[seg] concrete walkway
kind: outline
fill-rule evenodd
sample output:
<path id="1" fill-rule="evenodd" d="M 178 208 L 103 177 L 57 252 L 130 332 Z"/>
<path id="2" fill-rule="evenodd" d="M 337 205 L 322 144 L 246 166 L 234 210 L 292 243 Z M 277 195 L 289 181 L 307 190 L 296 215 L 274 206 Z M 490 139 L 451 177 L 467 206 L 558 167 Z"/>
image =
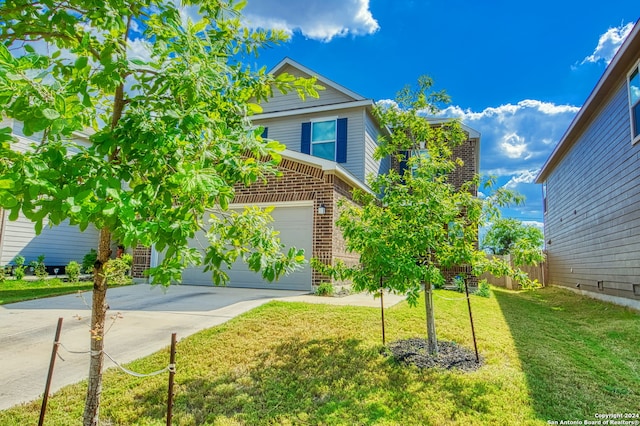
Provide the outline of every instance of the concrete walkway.
<path id="1" fill-rule="evenodd" d="M 189 286 L 172 286 L 167 289 L 141 284 L 132 286 L 109 289 L 107 298 L 113 320 L 108 320 L 104 351 L 120 363 L 126 363 L 148 355 L 169 345 L 172 332 L 181 339 L 199 331 L 221 324 L 234 317 L 272 300 L 379 307 L 381 302 L 370 295 L 360 294 L 337 298 L 315 296 L 296 291 Z M 75 354 L 68 351 L 85 352 L 89 350 L 91 291 L 77 295 L 61 296 L 0 306 L 0 377 L 0 411 L 17 404 L 41 398 L 44 390 L 58 318 L 63 318 L 60 353 L 64 360 L 57 358 L 52 383 L 52 393 L 67 385 L 87 378 L 89 359 L 88 353 Z M 384 306 L 391 306 L 404 298 L 387 294 Z M 109 368 L 114 365 L 106 358 L 105 367 Z"/>

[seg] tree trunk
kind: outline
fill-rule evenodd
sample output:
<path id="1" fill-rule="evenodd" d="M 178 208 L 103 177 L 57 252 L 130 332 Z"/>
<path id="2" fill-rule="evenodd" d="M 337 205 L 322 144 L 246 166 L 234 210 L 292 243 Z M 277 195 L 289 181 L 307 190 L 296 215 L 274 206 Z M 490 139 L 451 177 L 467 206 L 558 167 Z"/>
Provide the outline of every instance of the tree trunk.
<path id="1" fill-rule="evenodd" d="M 97 261 L 94 266 L 94 282 L 92 299 L 91 344 L 90 343 L 91 352 L 88 381 L 88 386 L 83 417 L 83 426 L 97 426 L 99 423 L 99 410 L 102 387 L 102 373 L 104 358 L 103 354 L 105 321 L 108 308 L 106 301 L 107 283 L 103 273 L 103 266 L 109 260 L 111 253 L 110 247 L 111 239 L 111 234 L 109 230 L 103 228 L 100 232 Z"/>
<path id="2" fill-rule="evenodd" d="M 434 355 L 438 353 L 438 348 L 435 324 L 435 319 L 433 303 L 433 297 L 432 286 L 430 282 L 426 282 L 424 294 L 425 294 L 426 322 L 427 328 L 428 346 L 428 350 L 431 355 Z"/>

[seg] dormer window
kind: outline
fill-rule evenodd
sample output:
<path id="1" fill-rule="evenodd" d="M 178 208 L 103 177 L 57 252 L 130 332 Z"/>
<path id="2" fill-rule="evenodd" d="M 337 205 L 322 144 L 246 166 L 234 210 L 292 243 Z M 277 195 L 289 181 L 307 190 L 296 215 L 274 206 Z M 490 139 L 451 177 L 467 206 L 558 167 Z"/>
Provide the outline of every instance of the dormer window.
<path id="1" fill-rule="evenodd" d="M 629 102 L 631 126 L 631 134 L 633 143 L 640 141 L 640 65 L 639 61 L 630 72 L 628 80 Z"/>

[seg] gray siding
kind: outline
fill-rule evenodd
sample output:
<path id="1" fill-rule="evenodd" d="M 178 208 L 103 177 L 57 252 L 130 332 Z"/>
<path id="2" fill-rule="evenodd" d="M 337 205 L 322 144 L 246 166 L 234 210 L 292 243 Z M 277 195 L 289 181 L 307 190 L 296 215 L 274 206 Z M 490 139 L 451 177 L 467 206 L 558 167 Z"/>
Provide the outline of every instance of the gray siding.
<path id="1" fill-rule="evenodd" d="M 21 215 L 16 221 L 8 221 L 5 214 L 5 221 L 2 236 L 2 253 L 0 259 L 0 264 L 6 265 L 12 262 L 16 255 L 23 255 L 27 262 L 34 260 L 40 255 L 45 254 L 45 265 L 65 265 L 72 260 L 81 262 L 84 255 L 89 252 L 92 248 L 97 249 L 98 233 L 94 227 L 87 228 L 84 232 L 80 232 L 77 227 L 71 226 L 66 222 L 54 227 L 44 226 L 40 235 L 36 236 L 33 223 Z"/>
<path id="2" fill-rule="evenodd" d="M 552 284 L 574 287 L 579 283 L 580 290 L 640 300 L 640 295 L 634 295 L 633 284 L 640 284 L 640 144 L 632 145 L 630 137 L 628 104 L 626 82 L 621 82 L 611 99 L 591 121 L 590 126 L 547 178 L 547 212 L 545 218 L 545 237 L 547 241 L 550 280 Z M 598 281 L 603 281 L 603 289 L 598 289 Z"/>
<path id="3" fill-rule="evenodd" d="M 9 221 L 7 211 L 4 215 L 0 215 L 0 265 L 7 265 L 18 255 L 24 256 L 27 262 L 34 260 L 40 255 L 45 254 L 45 265 L 66 265 L 70 260 L 82 261 L 83 256 L 93 248 L 97 248 L 98 232 L 94 227 L 87 228 L 83 233 L 75 226 L 70 226 L 66 221 L 55 227 L 49 227 L 45 220 L 41 235 L 36 235 L 33 223 L 20 214 L 16 221 Z M 32 142 L 27 139 L 20 137 L 17 142 L 13 144 L 13 148 L 20 151 L 26 151 Z M 0 123 L 0 127 L 12 125 L 9 119 Z"/>
<path id="4" fill-rule="evenodd" d="M 296 109 L 337 104 L 354 101 L 354 98 L 348 96 L 344 93 L 330 87 L 324 86 L 325 90 L 319 91 L 319 98 L 315 98 L 307 96 L 303 102 L 295 91 L 283 94 L 275 88 L 272 98 L 261 104 L 264 113 L 294 110 Z M 302 77 L 309 78 L 310 76 L 291 66 L 287 65 L 281 70 L 297 77 Z"/>
<path id="5" fill-rule="evenodd" d="M 374 152 L 378 144 L 378 138 L 381 132 L 379 127 L 367 111 L 363 109 L 363 117 L 365 124 L 365 150 L 364 154 L 365 162 L 365 176 L 375 175 L 387 173 L 390 167 L 390 159 L 386 158 L 380 161 L 376 161 L 374 158 Z"/>
<path id="6" fill-rule="evenodd" d="M 348 118 L 347 137 L 347 162 L 340 165 L 342 166 L 360 180 L 364 182 L 365 178 L 365 130 L 363 108 L 351 108 L 349 109 L 339 109 L 322 113 L 308 114 L 304 114 L 264 120 L 256 120 L 253 124 L 264 126 L 268 128 L 268 137 L 284 144 L 292 151 L 301 152 L 301 128 L 303 122 L 307 122 L 313 119 L 328 118 Z"/>

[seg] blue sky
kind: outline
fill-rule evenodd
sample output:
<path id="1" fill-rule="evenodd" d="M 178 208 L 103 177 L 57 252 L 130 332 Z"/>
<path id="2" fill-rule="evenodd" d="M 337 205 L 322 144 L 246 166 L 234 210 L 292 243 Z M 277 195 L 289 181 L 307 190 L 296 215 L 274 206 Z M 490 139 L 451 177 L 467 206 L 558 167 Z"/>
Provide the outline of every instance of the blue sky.
<path id="1" fill-rule="evenodd" d="M 524 206 L 504 211 L 503 215 L 542 225 L 541 188 L 533 183 L 535 176 L 604 71 L 609 61 L 640 14 L 637 0 L 618 0 L 612 3 L 566 0 L 528 2 L 493 0 L 482 1 L 446 0 L 249 0 L 243 13 L 249 26 L 285 29 L 291 36 L 291 42 L 262 51 L 254 65 L 272 67 L 287 56 L 359 94 L 377 101 L 391 100 L 404 85 L 415 83 L 420 75 L 426 74 L 434 78 L 436 89 L 446 89 L 453 102 L 442 114 L 461 118 L 463 122 L 481 132 L 481 173 L 497 175 L 499 184 L 518 190 L 528 198 Z"/>

